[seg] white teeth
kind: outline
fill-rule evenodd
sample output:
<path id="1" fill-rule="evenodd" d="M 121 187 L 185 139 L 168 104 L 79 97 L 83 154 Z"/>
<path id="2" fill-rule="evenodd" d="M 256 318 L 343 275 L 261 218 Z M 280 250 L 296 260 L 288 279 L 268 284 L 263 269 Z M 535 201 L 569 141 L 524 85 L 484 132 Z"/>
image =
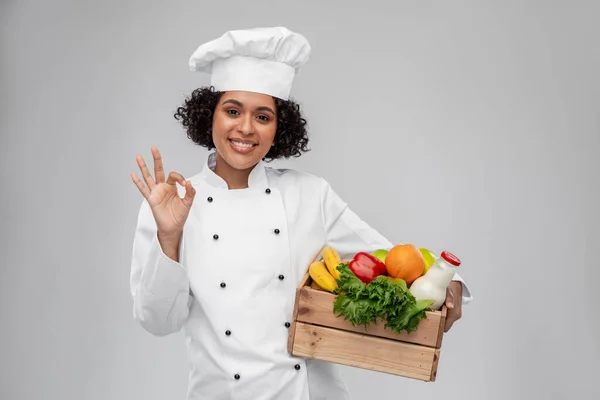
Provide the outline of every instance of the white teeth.
<path id="1" fill-rule="evenodd" d="M 253 147 L 253 144 L 249 143 L 243 143 L 235 141 L 232 140 L 232 143 L 237 146 L 239 147 L 243 147 L 248 148 Z"/>

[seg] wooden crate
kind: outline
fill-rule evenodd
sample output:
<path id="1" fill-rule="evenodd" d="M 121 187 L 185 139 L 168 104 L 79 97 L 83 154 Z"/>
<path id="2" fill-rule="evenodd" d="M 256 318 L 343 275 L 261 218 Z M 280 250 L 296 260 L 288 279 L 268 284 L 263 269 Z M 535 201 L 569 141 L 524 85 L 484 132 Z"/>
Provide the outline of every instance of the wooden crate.
<path id="1" fill-rule="evenodd" d="M 289 331 L 288 350 L 292 355 L 314 359 L 406 377 L 429 382 L 435 381 L 444 331 L 445 320 L 447 311 L 445 304 L 440 311 L 427 312 L 427 318 L 421 320 L 417 329 L 410 333 L 393 334 L 390 329 L 384 329 L 384 323 L 373 324 L 367 329 L 363 326 L 354 326 L 342 317 L 336 317 L 333 311 L 333 304 L 337 295 L 323 290 L 312 288 L 310 275 L 306 273 L 297 289 L 292 324 Z"/>

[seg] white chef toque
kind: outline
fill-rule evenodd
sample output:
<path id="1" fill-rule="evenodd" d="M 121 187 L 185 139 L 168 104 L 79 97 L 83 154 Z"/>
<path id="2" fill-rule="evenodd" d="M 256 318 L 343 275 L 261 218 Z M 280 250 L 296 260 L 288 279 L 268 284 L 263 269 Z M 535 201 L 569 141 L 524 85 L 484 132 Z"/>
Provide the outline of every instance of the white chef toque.
<path id="1" fill-rule="evenodd" d="M 211 74 L 211 84 L 218 91 L 248 91 L 266 94 L 282 99 L 288 100 L 294 77 L 299 71 L 301 66 L 307 62 L 310 54 L 311 48 L 306 38 L 283 27 L 272 27 L 230 31 L 216 39 L 200 45 L 190 58 L 189 63 L 191 71 L 201 71 Z"/>

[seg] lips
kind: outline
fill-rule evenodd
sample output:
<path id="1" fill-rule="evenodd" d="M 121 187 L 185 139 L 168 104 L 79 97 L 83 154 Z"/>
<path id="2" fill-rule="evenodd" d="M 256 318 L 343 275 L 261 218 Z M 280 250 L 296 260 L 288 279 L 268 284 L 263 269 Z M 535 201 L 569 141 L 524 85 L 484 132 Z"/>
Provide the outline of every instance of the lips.
<path id="1" fill-rule="evenodd" d="M 241 154 L 245 154 L 253 151 L 256 146 L 259 144 L 248 141 L 233 139 L 229 139 L 229 142 L 233 150 Z"/>
<path id="2" fill-rule="evenodd" d="M 235 145 L 239 147 L 250 148 L 257 145 L 256 143 L 248 141 L 242 140 L 233 139 L 229 139 L 230 142 Z"/>

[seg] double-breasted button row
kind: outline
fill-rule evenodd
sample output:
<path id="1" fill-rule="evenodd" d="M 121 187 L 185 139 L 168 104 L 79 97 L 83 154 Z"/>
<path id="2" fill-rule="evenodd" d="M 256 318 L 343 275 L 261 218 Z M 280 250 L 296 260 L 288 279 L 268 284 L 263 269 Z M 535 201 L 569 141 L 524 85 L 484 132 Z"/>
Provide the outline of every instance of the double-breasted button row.
<path id="1" fill-rule="evenodd" d="M 218 234 L 214 234 L 213 237 L 213 239 L 218 240 L 216 239 L 220 239 L 219 238 Z M 280 234 L 280 230 L 278 229 L 274 229 L 274 233 L 276 234 Z"/>
<path id="2" fill-rule="evenodd" d="M 301 368 L 302 367 L 298 364 L 297 364 L 293 367 L 297 370 L 300 370 Z M 237 381 L 238 380 L 242 377 L 238 374 L 235 374 L 234 377 Z"/>
<path id="3" fill-rule="evenodd" d="M 268 187 L 265 191 L 266 194 L 270 194 L 271 193 L 271 189 L 269 188 Z M 209 196 L 207 199 L 208 202 L 213 202 L 213 198 Z"/>
<path id="4" fill-rule="evenodd" d="M 220 285 L 221 288 L 226 288 L 226 284 L 225 282 L 221 282 Z M 284 280 L 284 275 L 279 275 L 278 278 L 280 280 Z"/>
<path id="5" fill-rule="evenodd" d="M 218 240 L 219 239 L 219 235 L 218 234 L 214 234 L 213 237 L 214 240 Z M 276 234 L 280 234 L 280 229 L 274 229 L 274 233 Z"/>
<path id="6" fill-rule="evenodd" d="M 278 228 L 273 229 L 274 234 L 279 235 L 282 231 Z M 225 336 L 231 336 L 232 332 L 229 329 L 225 331 Z M 241 379 L 240 374 L 235 374 L 233 379 L 237 380 Z M 207 197 L 207 202 L 212 203 L 214 200 L 211 196 Z M 264 191 L 267 195 L 271 193 L 271 189 L 269 187 Z M 218 240 L 219 236 L 216 232 L 213 236 L 213 240 Z M 285 322 L 285 327 L 290 329 L 291 325 L 290 322 Z M 280 274 L 278 277 L 282 282 L 285 278 L 283 274 Z M 221 282 L 220 285 L 221 288 L 226 288 L 226 282 Z M 300 365 L 296 364 L 294 368 L 299 371 Z"/>
<path id="7" fill-rule="evenodd" d="M 266 194 L 270 194 L 271 193 L 271 189 L 269 188 L 268 187 L 265 191 Z M 210 195 L 207 199 L 208 202 L 213 202 L 213 199 Z"/>
<path id="8" fill-rule="evenodd" d="M 218 234 L 214 234 L 213 237 L 214 240 L 218 240 L 219 239 L 219 235 Z M 211 203 L 213 202 L 213 199 L 210 195 L 207 199 L 208 202 Z M 278 229 L 274 229 L 274 233 L 277 234 L 281 233 L 280 232 L 280 230 Z M 270 195 L 271 191 L 268 187 L 265 192 Z"/>

